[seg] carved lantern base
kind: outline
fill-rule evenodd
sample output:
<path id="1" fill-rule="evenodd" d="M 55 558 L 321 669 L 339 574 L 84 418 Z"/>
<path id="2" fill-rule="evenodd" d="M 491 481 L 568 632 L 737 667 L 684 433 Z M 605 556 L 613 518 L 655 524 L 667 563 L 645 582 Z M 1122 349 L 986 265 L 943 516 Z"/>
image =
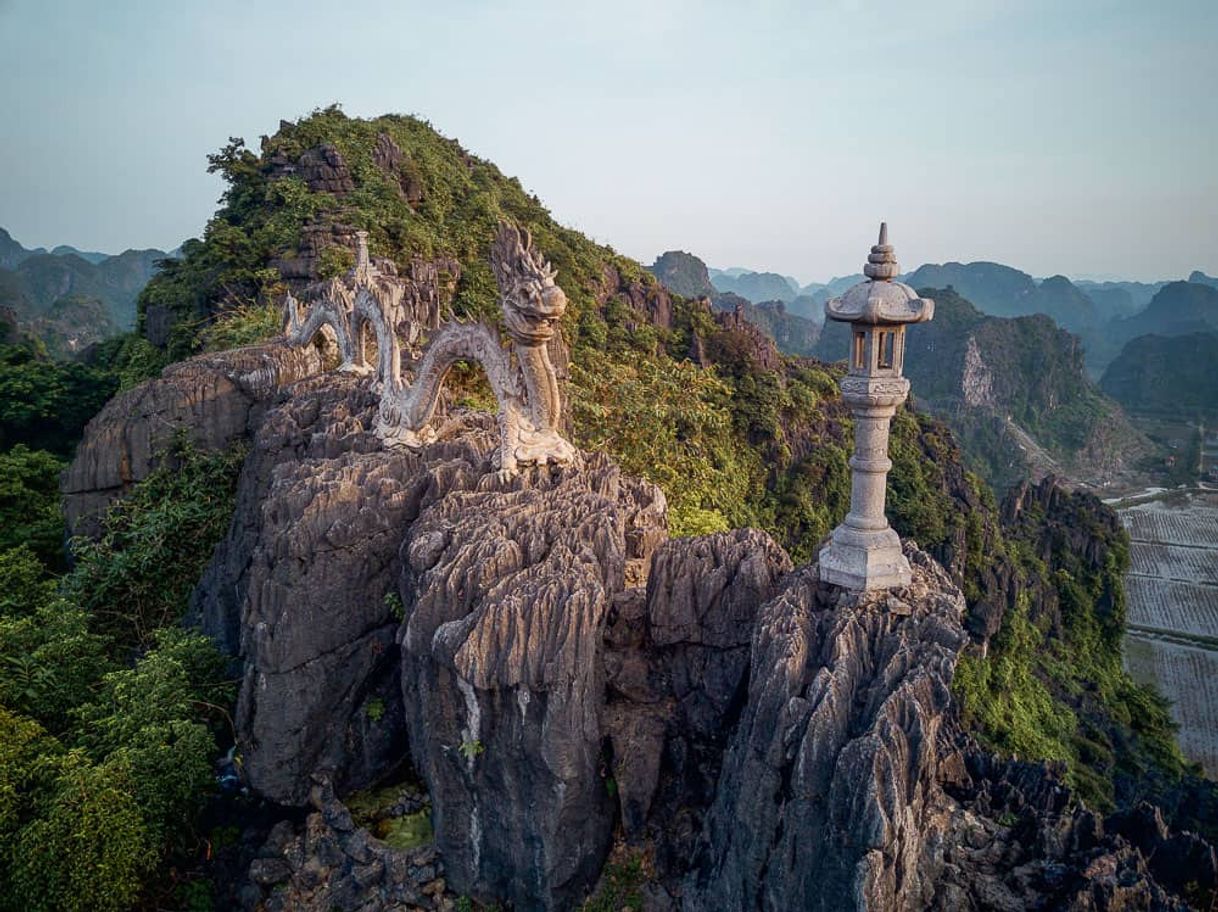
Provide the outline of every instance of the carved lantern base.
<path id="1" fill-rule="evenodd" d="M 905 587 L 911 583 L 911 569 L 903 554 L 899 535 L 890 528 L 868 531 L 854 529 L 842 524 L 833 532 L 831 543 L 822 548 L 819 555 L 819 574 L 821 580 L 851 590 L 867 590 Z"/>

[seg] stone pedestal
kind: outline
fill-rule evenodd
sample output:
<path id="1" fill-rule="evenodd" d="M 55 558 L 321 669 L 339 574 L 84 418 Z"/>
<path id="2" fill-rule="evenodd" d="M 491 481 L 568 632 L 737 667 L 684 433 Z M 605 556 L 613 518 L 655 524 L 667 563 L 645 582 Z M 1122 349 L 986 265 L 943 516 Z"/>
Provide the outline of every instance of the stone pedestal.
<path id="1" fill-rule="evenodd" d="M 886 478 L 892 464 L 887 455 L 890 423 L 897 406 L 907 398 L 910 383 L 904 378 L 872 378 L 848 375 L 841 382 L 844 401 L 851 407 L 855 422 L 855 451 L 849 462 L 852 472 L 851 510 L 832 535 L 830 543 L 819 554 L 820 579 L 854 591 L 908 586 L 911 578 L 909 564 L 903 554 L 899 536 L 889 527 L 885 514 Z"/>

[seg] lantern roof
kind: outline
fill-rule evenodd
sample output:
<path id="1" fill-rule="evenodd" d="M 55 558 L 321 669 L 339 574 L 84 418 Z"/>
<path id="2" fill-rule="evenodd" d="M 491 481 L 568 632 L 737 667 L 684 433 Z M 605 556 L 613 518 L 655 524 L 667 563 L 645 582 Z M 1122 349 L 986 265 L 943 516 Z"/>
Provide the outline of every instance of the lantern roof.
<path id="1" fill-rule="evenodd" d="M 900 324 L 930 321 L 934 316 L 934 300 L 920 298 L 911 287 L 895 280 L 900 271 L 893 246 L 888 243 L 886 223 L 881 223 L 877 245 L 873 246 L 863 271 L 868 280 L 853 286 L 840 296 L 827 302 L 825 306 L 826 316 L 832 320 L 855 323 L 874 324 Z"/>

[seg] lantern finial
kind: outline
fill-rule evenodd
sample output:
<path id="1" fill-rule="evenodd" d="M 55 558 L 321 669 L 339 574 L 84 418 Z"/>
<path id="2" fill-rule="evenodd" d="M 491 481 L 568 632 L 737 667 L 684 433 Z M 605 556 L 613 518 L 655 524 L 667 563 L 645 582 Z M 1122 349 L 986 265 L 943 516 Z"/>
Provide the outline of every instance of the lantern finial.
<path id="1" fill-rule="evenodd" d="M 872 248 L 863 272 L 870 279 L 874 281 L 888 281 L 899 276 L 899 265 L 896 259 L 894 247 L 888 243 L 887 222 L 881 222 L 878 241 Z"/>

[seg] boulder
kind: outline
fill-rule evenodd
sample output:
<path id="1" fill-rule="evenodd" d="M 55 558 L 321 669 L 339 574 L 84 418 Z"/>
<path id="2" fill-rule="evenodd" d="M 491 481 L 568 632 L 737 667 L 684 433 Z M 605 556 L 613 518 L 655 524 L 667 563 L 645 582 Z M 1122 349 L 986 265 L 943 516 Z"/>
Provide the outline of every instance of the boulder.
<path id="1" fill-rule="evenodd" d="M 202 355 L 167 367 L 161 375 L 116 395 L 88 424 L 74 459 L 61 480 L 68 534 L 94 534 L 97 530 L 96 518 L 110 503 L 154 470 L 159 453 L 177 433 L 185 433 L 196 446 L 207 451 L 221 451 L 248 437 L 267 404 L 287 385 L 323 370 L 322 355 L 316 347 L 296 348 L 279 341 L 217 354 Z"/>

